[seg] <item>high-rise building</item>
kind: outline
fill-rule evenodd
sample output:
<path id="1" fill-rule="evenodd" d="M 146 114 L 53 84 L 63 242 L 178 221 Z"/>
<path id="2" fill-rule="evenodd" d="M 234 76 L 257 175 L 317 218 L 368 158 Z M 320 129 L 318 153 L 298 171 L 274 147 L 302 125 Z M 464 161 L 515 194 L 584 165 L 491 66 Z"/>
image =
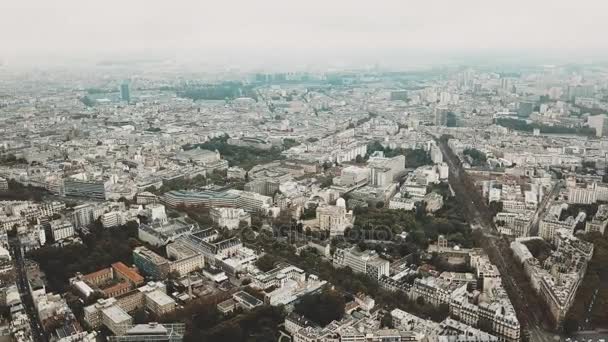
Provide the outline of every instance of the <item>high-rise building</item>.
<path id="1" fill-rule="evenodd" d="M 433 145 L 430 149 L 431 160 L 435 163 L 442 163 L 443 161 L 443 156 L 441 150 L 435 145 Z"/>
<path id="2" fill-rule="evenodd" d="M 120 87 L 121 100 L 123 101 L 130 102 L 130 94 L 129 83 L 125 81 L 125 82 L 122 83 Z"/>
<path id="3" fill-rule="evenodd" d="M 576 86 L 569 86 L 567 89 L 567 96 L 570 101 L 574 100 L 578 97 L 587 98 L 593 97 L 595 93 L 595 90 L 593 85 L 580 85 Z"/>
<path id="4" fill-rule="evenodd" d="M 435 109 L 435 119 L 434 121 L 436 126 L 447 126 L 448 112 L 447 108 L 438 107 L 436 108 Z"/>
<path id="5" fill-rule="evenodd" d="M 533 112 L 534 107 L 534 103 L 530 101 L 520 101 L 518 107 L 518 116 L 521 117 L 529 117 Z"/>
<path id="6" fill-rule="evenodd" d="M 73 208 L 72 220 L 75 227 L 78 229 L 81 227 L 88 225 L 96 219 L 94 216 L 94 206 L 89 203 L 79 205 Z"/>
<path id="7" fill-rule="evenodd" d="M 369 184 L 376 187 L 384 187 L 393 182 L 402 174 L 405 169 L 405 156 L 401 155 L 390 158 L 384 157 L 383 153 L 379 152 L 375 152 L 369 159 L 368 163 L 370 171 L 369 180 Z"/>
<path id="8" fill-rule="evenodd" d="M 406 90 L 398 90 L 394 91 L 391 91 L 390 96 L 390 100 L 392 101 L 399 100 L 403 100 L 403 101 L 407 100 L 408 96 L 408 94 Z"/>
<path id="9" fill-rule="evenodd" d="M 500 80 L 500 88 L 505 91 L 508 91 L 510 87 L 511 83 L 509 79 L 504 77 L 501 77 Z"/>
<path id="10" fill-rule="evenodd" d="M 59 241 L 70 237 L 75 234 L 74 228 L 71 222 L 62 220 L 56 220 L 50 222 L 50 229 L 52 236 L 55 241 Z"/>
<path id="11" fill-rule="evenodd" d="M 601 114 L 603 115 L 597 115 L 589 116 L 587 120 L 588 126 L 595 129 L 597 137 L 601 137 L 607 135 L 608 133 L 608 125 L 607 118 L 605 114 Z"/>

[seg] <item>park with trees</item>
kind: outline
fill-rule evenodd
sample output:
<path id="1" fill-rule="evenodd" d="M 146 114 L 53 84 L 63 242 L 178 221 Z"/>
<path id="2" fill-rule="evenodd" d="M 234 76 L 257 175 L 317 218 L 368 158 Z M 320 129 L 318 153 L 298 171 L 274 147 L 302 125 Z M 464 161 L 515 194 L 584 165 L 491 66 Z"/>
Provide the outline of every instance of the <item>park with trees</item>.
<path id="1" fill-rule="evenodd" d="M 138 224 L 133 221 L 128 222 L 122 226 L 104 229 L 98 221 L 89 228 L 89 234 L 84 234 L 82 238 L 83 244 L 72 244 L 64 246 L 45 245 L 38 249 L 29 252 L 27 256 L 38 263 L 42 271 L 46 274 L 49 290 L 55 292 L 64 292 L 69 286 L 69 279 L 79 272 L 84 274 L 108 267 L 113 263 L 120 261 L 128 265 L 132 264 L 132 249 L 141 243 L 137 240 L 138 232 Z"/>
<path id="2" fill-rule="evenodd" d="M 375 141 L 369 144 L 368 143 L 367 152 L 368 156 L 372 154 L 377 151 L 383 152 L 385 157 L 394 157 L 400 155 L 405 155 L 405 167 L 410 168 L 416 168 L 421 166 L 433 164 L 428 152 L 422 149 L 409 149 L 397 148 L 393 149 L 389 147 L 384 147 L 379 141 Z"/>
<path id="3" fill-rule="evenodd" d="M 229 135 L 224 135 L 213 139 L 201 144 L 190 144 L 182 146 L 184 150 L 190 150 L 198 147 L 212 151 L 218 151 L 224 159 L 228 161 L 230 166 L 239 166 L 246 170 L 250 170 L 253 166 L 267 163 L 285 158 L 281 153 L 283 149 L 282 147 L 275 146 L 267 150 L 263 150 L 247 146 L 241 146 L 233 145 L 228 143 Z"/>
<path id="4" fill-rule="evenodd" d="M 536 123 L 529 123 L 524 120 L 509 118 L 496 118 L 496 124 L 516 131 L 531 132 L 535 129 L 539 129 L 540 133 L 557 134 L 566 134 L 581 135 L 591 137 L 596 135 L 595 129 L 587 127 L 574 127 L 558 126 L 556 125 L 552 126 Z"/>

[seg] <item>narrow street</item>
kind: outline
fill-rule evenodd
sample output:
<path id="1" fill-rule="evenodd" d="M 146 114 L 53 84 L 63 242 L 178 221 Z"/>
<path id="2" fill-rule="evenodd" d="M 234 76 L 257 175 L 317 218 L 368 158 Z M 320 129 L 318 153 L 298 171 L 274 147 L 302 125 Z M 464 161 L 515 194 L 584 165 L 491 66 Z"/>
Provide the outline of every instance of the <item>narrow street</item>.
<path id="1" fill-rule="evenodd" d="M 487 207 L 481 195 L 477 192 L 471 180 L 463 169 L 457 157 L 448 146 L 446 141 L 438 138 L 438 144 L 450 171 L 449 178 L 450 184 L 462 204 L 462 208 L 472 227 L 480 229 L 483 233 L 483 248 L 500 272 L 503 284 L 518 314 L 518 318 L 523 329 L 529 332 L 531 341 L 554 341 L 557 337 L 559 341 L 559 336 L 545 330 L 547 323 L 547 316 L 543 311 L 544 305 L 529 284 L 523 269 L 512 256 L 508 241 L 498 236 L 488 210 L 482 210 Z"/>
<path id="2" fill-rule="evenodd" d="M 599 288 L 596 288 L 593 294 L 591 302 L 585 314 L 585 318 L 582 324 L 583 325 L 579 327 L 579 330 L 583 331 L 592 329 L 591 323 L 591 319 L 593 308 L 596 302 L 597 295 L 599 291 Z"/>
<path id="3" fill-rule="evenodd" d="M 26 275 L 25 262 L 19 241 L 17 238 L 10 238 L 9 241 L 10 246 L 14 259 L 14 265 L 17 278 L 17 284 L 23 305 L 30 321 L 33 340 L 39 342 L 47 342 L 48 340 L 40 324 L 36 310 L 30 293 Z"/>
<path id="4" fill-rule="evenodd" d="M 544 215 L 544 214 L 553 202 L 554 197 L 558 195 L 560 190 L 562 186 L 562 181 L 558 181 L 552 188 L 548 194 L 544 197 L 535 213 L 531 223 L 530 222 L 529 236 L 538 236 L 538 225 L 540 220 Z"/>

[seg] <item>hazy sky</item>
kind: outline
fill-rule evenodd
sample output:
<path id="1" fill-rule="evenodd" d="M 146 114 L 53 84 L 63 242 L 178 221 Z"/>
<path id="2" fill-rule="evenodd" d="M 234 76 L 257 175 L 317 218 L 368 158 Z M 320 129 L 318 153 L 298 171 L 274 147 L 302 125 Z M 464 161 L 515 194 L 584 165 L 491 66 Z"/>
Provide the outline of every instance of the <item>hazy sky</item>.
<path id="1" fill-rule="evenodd" d="M 150 52 L 183 53 L 188 52 L 221 54 L 220 50 L 246 54 L 248 50 L 258 50 L 269 55 L 286 53 L 320 56 L 326 51 L 364 51 L 373 52 L 410 49 L 429 51 L 503 51 L 514 50 L 557 51 L 571 50 L 601 52 L 608 50 L 608 0 L 303 0 L 0 0 L 0 59 L 20 56 L 120 54 L 125 55 Z"/>

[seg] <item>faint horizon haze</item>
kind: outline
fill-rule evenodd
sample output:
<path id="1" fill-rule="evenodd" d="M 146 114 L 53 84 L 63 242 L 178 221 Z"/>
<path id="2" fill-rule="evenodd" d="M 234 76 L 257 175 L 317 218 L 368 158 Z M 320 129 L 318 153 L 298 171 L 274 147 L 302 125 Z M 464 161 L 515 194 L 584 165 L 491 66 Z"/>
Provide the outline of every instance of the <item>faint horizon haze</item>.
<path id="1" fill-rule="evenodd" d="M 377 1 L 345 0 L 312 0 L 299 2 L 272 0 L 199 1 L 193 0 L 160 1 L 152 0 L 108 0 L 102 1 L 62 0 L 45 1 L 29 0 L 4 0 L 0 6 L 2 17 L 0 21 L 0 59 L 13 62 L 46 61 L 69 59 L 100 60 L 106 58 L 148 58 L 158 56 L 183 60 L 203 58 L 213 62 L 247 63 L 252 58 L 271 64 L 283 60 L 290 60 L 297 63 L 315 63 L 329 60 L 362 63 L 403 58 L 438 60 L 444 54 L 483 54 L 542 55 L 550 57 L 606 56 L 608 51 L 604 37 L 608 29 L 608 2 L 599 0 L 534 0 L 489 1 L 475 0 L 382 0 Z"/>

